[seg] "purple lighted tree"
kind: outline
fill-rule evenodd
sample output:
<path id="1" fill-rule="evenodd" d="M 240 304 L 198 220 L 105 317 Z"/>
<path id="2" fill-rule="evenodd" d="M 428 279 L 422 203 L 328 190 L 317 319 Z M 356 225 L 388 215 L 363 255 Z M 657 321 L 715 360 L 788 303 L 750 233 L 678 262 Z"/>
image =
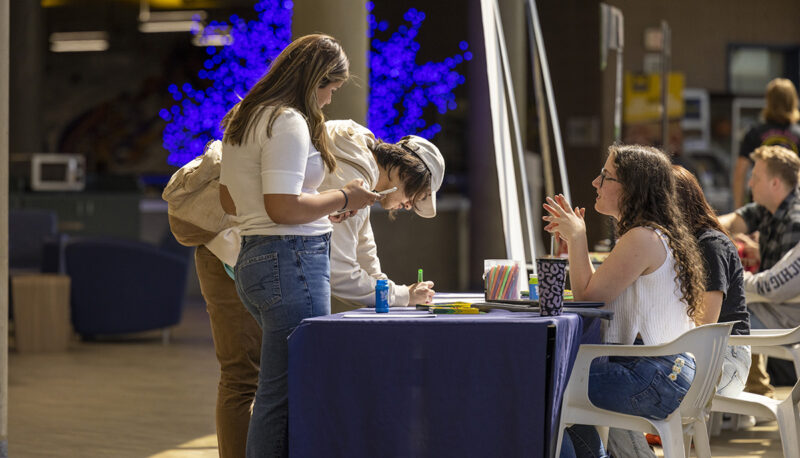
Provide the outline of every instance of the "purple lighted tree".
<path id="1" fill-rule="evenodd" d="M 206 28 L 196 27 L 195 38 L 203 39 L 224 30 L 229 31 L 228 46 L 206 47 L 209 57 L 198 74 L 200 79 L 210 81 L 209 87 L 198 89 L 187 83 L 180 86 L 173 84 L 168 89 L 177 103 L 170 108 L 161 110 L 160 115 L 167 123 L 163 135 L 163 145 L 169 152 L 168 163 L 179 167 L 203 152 L 203 147 L 208 141 L 221 138 L 220 122 L 225 115 L 266 71 L 270 63 L 291 40 L 291 20 L 293 4 L 291 0 L 260 0 L 254 7 L 258 14 L 258 20 L 247 21 L 237 16 L 231 16 L 228 23 L 211 22 Z"/>
<path id="2" fill-rule="evenodd" d="M 260 0 L 255 6 L 259 20 L 247 21 L 233 15 L 226 24 L 214 22 L 203 28 L 198 24 L 194 38 L 203 40 L 222 31 L 228 31 L 227 46 L 207 47 L 208 58 L 197 76 L 210 82 L 206 88 L 195 88 L 189 83 L 171 85 L 168 89 L 177 103 L 171 107 L 162 109 L 159 114 L 167 123 L 163 135 L 163 145 L 170 152 L 168 163 L 181 166 L 200 154 L 208 141 L 221 138 L 220 122 L 227 112 L 267 70 L 270 63 L 291 40 L 291 20 L 293 4 L 291 0 Z M 439 62 L 416 63 L 416 55 L 421 46 L 414 40 L 426 14 L 413 8 L 405 13 L 404 18 L 408 25 L 402 25 L 384 41 L 376 37 L 376 32 L 387 32 L 388 21 L 378 21 L 372 13 L 373 2 L 366 2 L 372 48 L 370 55 L 369 127 L 379 137 L 393 142 L 410 132 L 430 139 L 442 129 L 438 124 L 427 125 L 423 117 L 425 109 L 432 105 L 442 114 L 457 107 L 453 89 L 464 82 L 464 76 L 453 70 L 457 65 L 472 58 L 465 41 L 458 43 L 462 52 Z"/>
<path id="3" fill-rule="evenodd" d="M 370 63 L 370 87 L 368 121 L 369 127 L 379 138 L 393 142 L 408 134 L 414 134 L 430 139 L 442 129 L 438 124 L 428 125 L 423 117 L 426 108 L 432 104 L 441 114 L 456 108 L 454 89 L 465 81 L 465 77 L 454 70 L 457 65 L 472 58 L 465 40 L 459 43 L 460 53 L 439 62 L 416 63 L 416 56 L 421 46 L 415 39 L 426 14 L 413 8 L 403 15 L 407 25 L 402 25 L 384 41 L 375 36 L 388 29 L 388 21 L 378 21 L 372 13 L 373 3 L 367 2 L 369 30 L 371 40 Z"/>

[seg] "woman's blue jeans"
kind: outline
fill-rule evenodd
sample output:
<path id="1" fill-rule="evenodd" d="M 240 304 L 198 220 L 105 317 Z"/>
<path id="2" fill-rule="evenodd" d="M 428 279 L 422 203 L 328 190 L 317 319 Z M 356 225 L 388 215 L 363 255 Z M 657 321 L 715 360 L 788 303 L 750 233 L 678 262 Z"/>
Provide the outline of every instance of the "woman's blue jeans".
<path id="1" fill-rule="evenodd" d="M 589 382 L 589 398 L 594 405 L 603 409 L 660 420 L 664 419 L 678 407 L 689 389 L 695 373 L 695 362 L 693 358 L 685 354 L 656 357 L 620 357 L 598 358 L 591 363 Z M 595 427 L 586 425 L 575 425 L 567 429 L 563 439 L 561 457 L 607 457 L 606 453 Z"/>
<path id="2" fill-rule="evenodd" d="M 262 330 L 262 338 L 259 380 L 247 440 L 247 457 L 288 457 L 288 379 L 288 335 L 306 318 L 330 314 L 330 234 L 318 236 L 245 236 L 235 269 L 235 280 L 237 291 L 244 305 L 255 318 Z"/>

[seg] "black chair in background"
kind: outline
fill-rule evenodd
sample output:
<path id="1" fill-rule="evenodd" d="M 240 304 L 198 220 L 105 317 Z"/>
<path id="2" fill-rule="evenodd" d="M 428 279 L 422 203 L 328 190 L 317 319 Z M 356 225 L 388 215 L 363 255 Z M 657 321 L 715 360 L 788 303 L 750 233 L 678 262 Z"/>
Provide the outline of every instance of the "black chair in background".
<path id="1" fill-rule="evenodd" d="M 44 268 L 44 255 L 45 245 L 58 239 L 57 227 L 58 223 L 57 214 L 51 210 L 29 209 L 10 209 L 9 214 L 9 276 L 25 273 L 40 273 L 46 271 L 54 272 Z M 12 283 L 9 278 L 9 319 L 13 320 L 13 304 Z"/>
<path id="2" fill-rule="evenodd" d="M 45 243 L 57 237 L 57 216 L 54 211 L 33 209 L 18 209 L 9 211 L 9 268 L 11 273 L 24 272 L 42 272 L 43 251 Z"/>

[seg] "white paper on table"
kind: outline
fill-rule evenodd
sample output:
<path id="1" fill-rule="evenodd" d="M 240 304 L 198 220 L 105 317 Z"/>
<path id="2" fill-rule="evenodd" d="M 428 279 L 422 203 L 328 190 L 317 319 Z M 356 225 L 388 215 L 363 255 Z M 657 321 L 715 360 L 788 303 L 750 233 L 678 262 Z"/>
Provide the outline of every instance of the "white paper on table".
<path id="1" fill-rule="evenodd" d="M 433 304 L 438 304 L 458 302 L 463 302 L 471 304 L 479 302 L 485 302 L 485 297 L 484 293 L 441 293 L 437 292 L 434 296 L 433 300 Z"/>
<path id="2" fill-rule="evenodd" d="M 429 313 L 406 313 L 395 314 L 387 313 L 389 314 L 380 313 L 382 314 L 374 313 L 376 314 L 368 313 L 346 313 L 341 316 L 344 318 L 373 319 L 391 319 L 422 318 L 435 318 L 436 315 Z"/>

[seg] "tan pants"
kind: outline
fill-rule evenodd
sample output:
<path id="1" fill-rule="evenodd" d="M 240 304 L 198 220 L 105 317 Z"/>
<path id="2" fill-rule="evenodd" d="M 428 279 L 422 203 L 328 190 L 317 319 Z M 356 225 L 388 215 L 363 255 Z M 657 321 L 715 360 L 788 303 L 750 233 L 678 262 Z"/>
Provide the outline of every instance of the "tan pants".
<path id="1" fill-rule="evenodd" d="M 752 357 L 752 361 L 744 391 L 769 397 L 774 397 L 775 388 L 770 383 L 770 378 L 766 368 L 767 364 L 767 357 L 763 355 L 753 354 Z"/>
<path id="2" fill-rule="evenodd" d="M 241 302 L 236 291 L 234 282 L 226 273 L 221 261 L 204 246 L 199 246 L 195 253 L 196 268 L 202 293 L 207 303 L 215 349 L 221 372 L 216 403 L 216 422 L 219 456 L 223 458 L 235 458 L 244 457 L 245 453 L 251 406 L 258 385 L 261 339 L 261 330 L 257 323 Z"/>

